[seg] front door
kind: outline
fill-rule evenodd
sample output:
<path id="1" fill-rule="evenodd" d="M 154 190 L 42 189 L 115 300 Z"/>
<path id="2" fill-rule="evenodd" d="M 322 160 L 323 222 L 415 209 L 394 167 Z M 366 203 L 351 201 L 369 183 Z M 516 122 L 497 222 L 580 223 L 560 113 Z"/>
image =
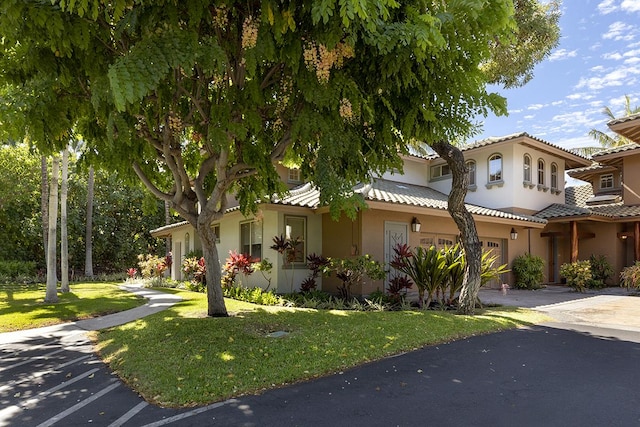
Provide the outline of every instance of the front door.
<path id="1" fill-rule="evenodd" d="M 399 244 L 408 244 L 408 224 L 388 221 L 386 221 L 384 228 L 385 232 L 384 261 L 388 266 L 394 256 L 394 247 Z M 387 277 L 386 285 L 388 285 L 390 279 L 394 277 L 397 273 L 396 270 L 389 267 L 389 273 Z"/>

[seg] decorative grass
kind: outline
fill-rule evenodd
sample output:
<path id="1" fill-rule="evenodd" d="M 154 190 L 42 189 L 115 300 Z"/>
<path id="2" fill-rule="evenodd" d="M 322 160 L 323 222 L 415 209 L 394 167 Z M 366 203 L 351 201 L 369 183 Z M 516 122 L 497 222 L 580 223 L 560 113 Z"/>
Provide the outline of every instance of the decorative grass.
<path id="1" fill-rule="evenodd" d="M 206 295 L 185 291 L 170 290 L 179 293 L 185 300 L 165 311 L 119 327 L 97 333 L 98 348 L 102 356 L 119 375 L 149 401 L 172 407 L 202 405 L 249 393 L 259 393 L 266 389 L 317 377 L 391 355 L 429 345 L 537 322 L 544 319 L 539 313 L 518 309 L 492 309 L 473 317 L 434 311 L 364 312 L 263 307 L 232 300 L 226 301 L 231 318 L 206 318 Z M 288 332 L 286 336 L 274 338 L 267 335 L 279 331 Z"/>
<path id="2" fill-rule="evenodd" d="M 70 283 L 70 293 L 58 293 L 59 303 L 44 303 L 45 291 L 45 285 L 0 284 L 0 332 L 5 332 L 40 327 L 99 316 L 130 309 L 144 304 L 145 300 L 129 292 L 119 289 L 119 283 Z"/>

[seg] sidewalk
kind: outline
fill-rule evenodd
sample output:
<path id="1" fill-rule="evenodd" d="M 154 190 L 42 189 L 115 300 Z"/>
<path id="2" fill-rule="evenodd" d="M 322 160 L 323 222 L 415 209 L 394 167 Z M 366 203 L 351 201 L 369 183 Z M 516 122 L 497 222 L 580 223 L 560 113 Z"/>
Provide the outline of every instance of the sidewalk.
<path id="1" fill-rule="evenodd" d="M 128 310 L 94 318 L 45 327 L 5 333 L 0 333 L 0 344 L 13 343 L 39 337 L 62 337 L 121 325 L 158 312 L 163 310 L 173 305 L 182 300 L 182 298 L 176 295 L 141 287 L 140 285 L 122 285 L 121 288 L 148 300 L 144 305 Z"/>

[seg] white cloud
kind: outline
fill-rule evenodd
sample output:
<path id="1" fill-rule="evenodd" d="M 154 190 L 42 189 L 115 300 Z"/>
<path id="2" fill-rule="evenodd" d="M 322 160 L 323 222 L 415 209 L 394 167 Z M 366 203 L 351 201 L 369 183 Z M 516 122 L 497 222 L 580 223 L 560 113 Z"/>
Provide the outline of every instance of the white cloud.
<path id="1" fill-rule="evenodd" d="M 640 2 L 637 1 L 639 0 L 623 0 L 620 6 L 621 9 L 627 12 L 640 12 Z"/>
<path id="2" fill-rule="evenodd" d="M 565 97 L 571 100 L 589 100 L 594 98 L 594 95 L 583 92 L 578 92 L 571 94 Z"/>
<path id="3" fill-rule="evenodd" d="M 543 108 L 545 106 L 542 104 L 533 104 L 529 106 L 528 105 L 527 110 L 539 110 Z"/>
<path id="4" fill-rule="evenodd" d="M 557 106 L 562 104 L 565 102 L 562 100 L 557 100 L 559 101 L 554 101 L 550 104 L 553 106 Z"/>
<path id="5" fill-rule="evenodd" d="M 602 56 L 604 58 L 602 59 L 611 60 L 621 60 L 623 57 L 623 55 L 618 52 L 610 52 L 612 53 L 607 53 Z"/>
<path id="6" fill-rule="evenodd" d="M 615 4 L 615 0 L 605 0 L 600 3 L 597 7 L 600 12 L 601 13 L 606 15 L 617 10 L 617 5 Z"/>
<path id="7" fill-rule="evenodd" d="M 549 61 L 554 61 L 561 60 L 577 56 L 577 49 L 575 50 L 569 51 L 566 49 L 559 49 L 555 51 L 549 56 Z"/>
<path id="8" fill-rule="evenodd" d="M 511 110 L 508 110 L 509 115 L 510 114 L 515 114 L 520 113 L 524 110 L 520 109 L 515 109 Z"/>
<path id="9" fill-rule="evenodd" d="M 525 115 L 523 118 L 527 120 L 530 120 L 536 117 L 535 115 Z"/>
<path id="10" fill-rule="evenodd" d="M 591 68 L 590 67 L 590 71 L 595 72 L 604 71 L 605 69 L 605 67 L 601 65 L 597 65 L 599 66 L 595 66 Z"/>
<path id="11" fill-rule="evenodd" d="M 634 58 L 629 58 L 622 62 L 625 64 L 629 65 L 640 64 L 640 57 L 632 57 Z"/>
<path id="12" fill-rule="evenodd" d="M 609 87 L 621 86 L 635 80 L 633 76 L 640 75 L 640 68 L 633 66 L 628 66 L 624 67 L 620 67 L 604 75 L 585 78 L 586 77 L 581 78 L 576 86 L 576 89 L 586 88 L 590 90 L 598 90 Z"/>
<path id="13" fill-rule="evenodd" d="M 635 36 L 632 31 L 634 30 L 634 26 L 620 21 L 616 21 L 610 25 L 607 32 L 601 36 L 605 39 L 612 39 L 616 41 L 622 40 L 629 41 L 633 40 Z"/>

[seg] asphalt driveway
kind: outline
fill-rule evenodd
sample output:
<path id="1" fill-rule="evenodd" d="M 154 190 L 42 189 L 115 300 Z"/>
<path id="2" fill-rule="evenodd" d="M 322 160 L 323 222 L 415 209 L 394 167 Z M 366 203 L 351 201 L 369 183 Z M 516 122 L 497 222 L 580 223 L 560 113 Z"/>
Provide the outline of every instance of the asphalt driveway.
<path id="1" fill-rule="evenodd" d="M 203 407 L 178 410 L 159 408 L 148 404 L 114 377 L 96 356 L 83 333 L 66 331 L 62 336 L 49 332 L 18 342 L 0 341 L 0 426 L 159 426 L 163 425 L 180 426 L 453 426 L 619 426 L 640 425 L 640 391 L 640 328 L 635 314 L 640 308 L 640 298 L 615 294 L 582 295 L 551 289 L 545 293 L 529 293 L 530 298 L 538 300 L 535 307 L 552 315 L 558 321 L 549 324 L 486 335 L 426 348 L 363 366 L 324 378 L 269 391 L 259 396 L 245 396 Z M 506 296 L 496 291 L 482 291 L 496 293 L 482 296 L 485 303 L 494 298 L 523 298 L 517 291 L 509 291 Z M 556 304 L 548 303 L 554 291 Z"/>

